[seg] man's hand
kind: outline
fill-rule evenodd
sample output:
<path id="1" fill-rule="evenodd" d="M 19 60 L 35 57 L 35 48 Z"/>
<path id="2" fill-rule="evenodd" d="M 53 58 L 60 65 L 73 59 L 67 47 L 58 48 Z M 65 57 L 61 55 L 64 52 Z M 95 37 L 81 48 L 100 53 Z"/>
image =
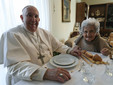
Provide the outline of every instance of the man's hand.
<path id="1" fill-rule="evenodd" d="M 75 46 L 70 53 L 70 54 L 78 57 L 81 56 L 81 48 L 80 48 L 77 46 Z"/>
<path id="2" fill-rule="evenodd" d="M 59 68 L 55 69 L 47 69 L 46 74 L 45 72 L 44 79 L 47 80 L 51 80 L 60 82 L 65 83 L 63 82 L 67 81 L 71 79 L 70 73 L 69 75 L 69 72 L 62 68 Z"/>

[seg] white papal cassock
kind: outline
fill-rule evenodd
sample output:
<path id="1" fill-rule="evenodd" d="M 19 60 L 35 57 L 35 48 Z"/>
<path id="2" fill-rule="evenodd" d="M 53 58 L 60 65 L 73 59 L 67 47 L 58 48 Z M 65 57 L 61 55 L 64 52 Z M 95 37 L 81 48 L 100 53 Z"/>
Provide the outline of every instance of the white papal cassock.
<path id="1" fill-rule="evenodd" d="M 66 53 L 67 50 L 70 49 L 70 48 L 64 45 L 56 39 L 48 32 L 43 29 L 39 28 L 38 28 L 36 32 L 32 33 L 25 28 L 24 25 L 20 25 L 16 27 L 12 29 L 11 29 L 3 34 L 1 38 L 0 45 L 0 62 L 2 65 L 3 63 L 5 67 L 8 67 L 7 80 L 7 85 L 13 85 L 19 81 L 20 79 L 32 81 L 33 80 L 43 80 L 43 77 L 46 70 L 46 68 L 43 68 L 42 65 L 50 60 L 53 55 L 53 51 L 62 52 L 62 53 Z"/>

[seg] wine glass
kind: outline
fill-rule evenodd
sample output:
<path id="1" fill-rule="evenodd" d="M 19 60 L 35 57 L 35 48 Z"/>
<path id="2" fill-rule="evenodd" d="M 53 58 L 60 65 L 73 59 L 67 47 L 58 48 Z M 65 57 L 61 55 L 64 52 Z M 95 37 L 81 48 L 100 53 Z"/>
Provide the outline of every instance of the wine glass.
<path id="1" fill-rule="evenodd" d="M 88 85 L 92 85 L 94 82 L 95 78 L 92 72 L 91 71 L 91 66 L 90 68 L 87 64 L 86 66 L 83 62 L 81 69 L 80 73 L 81 72 L 82 73 L 83 81 L 87 83 Z"/>
<path id="2" fill-rule="evenodd" d="M 108 76 L 113 77 L 113 62 L 112 59 L 109 63 L 109 65 L 106 65 L 106 71 L 105 71 Z"/>

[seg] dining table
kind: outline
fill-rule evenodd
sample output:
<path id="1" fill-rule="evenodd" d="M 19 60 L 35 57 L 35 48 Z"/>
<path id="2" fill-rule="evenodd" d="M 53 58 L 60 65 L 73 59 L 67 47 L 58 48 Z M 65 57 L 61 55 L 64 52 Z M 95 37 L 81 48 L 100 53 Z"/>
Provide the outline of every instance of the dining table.
<path id="1" fill-rule="evenodd" d="M 76 60 L 77 64 L 74 66 L 73 67 L 65 68 L 64 69 L 68 70 L 71 76 L 71 79 L 63 83 L 62 83 L 55 81 L 46 80 L 40 81 L 28 81 L 22 80 L 16 83 L 15 85 L 113 85 L 113 60 L 108 57 L 110 56 L 105 56 L 100 53 L 93 52 L 89 52 L 93 54 L 93 55 L 98 54 L 100 57 L 101 55 L 102 61 L 109 63 L 107 64 L 95 64 L 91 63 L 93 64 L 91 65 L 86 62 L 81 58 L 78 59 L 77 57 Z M 48 68 L 55 68 L 59 66 L 55 66 L 51 64 L 51 62 L 46 63 L 48 64 L 43 65 L 43 67 Z M 112 69 L 109 73 L 109 69 L 112 68 Z M 86 70 L 86 74 L 85 72 Z"/>

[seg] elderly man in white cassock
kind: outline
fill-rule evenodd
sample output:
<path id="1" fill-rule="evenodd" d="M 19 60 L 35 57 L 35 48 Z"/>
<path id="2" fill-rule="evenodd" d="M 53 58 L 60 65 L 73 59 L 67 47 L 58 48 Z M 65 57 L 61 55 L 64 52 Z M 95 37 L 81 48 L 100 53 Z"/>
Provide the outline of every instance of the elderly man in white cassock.
<path id="1" fill-rule="evenodd" d="M 39 17 L 39 13 L 37 9 L 33 6 L 29 5 L 25 7 L 24 7 L 22 11 L 22 15 L 20 15 L 21 21 L 22 19 L 23 24 L 9 30 L 2 35 L 0 43 L 0 63 L 5 65 L 4 66 L 8 68 L 7 79 L 7 85 L 13 85 L 21 80 L 27 80 L 33 82 L 30 80 L 35 80 L 39 81 L 46 80 L 51 80 L 55 81 L 62 82 L 68 81 L 71 77 L 68 71 L 65 70 L 61 68 L 50 69 L 48 68 L 43 68 L 42 66 L 46 63 L 53 57 L 53 53 L 54 51 L 62 53 L 67 53 L 78 56 L 82 54 L 81 53 L 80 50 L 76 47 L 72 48 L 74 49 L 68 47 L 60 42 L 56 39 L 48 32 L 45 30 L 38 27 L 40 19 Z M 60 73 L 64 74 L 63 75 L 63 77 L 59 76 Z"/>

